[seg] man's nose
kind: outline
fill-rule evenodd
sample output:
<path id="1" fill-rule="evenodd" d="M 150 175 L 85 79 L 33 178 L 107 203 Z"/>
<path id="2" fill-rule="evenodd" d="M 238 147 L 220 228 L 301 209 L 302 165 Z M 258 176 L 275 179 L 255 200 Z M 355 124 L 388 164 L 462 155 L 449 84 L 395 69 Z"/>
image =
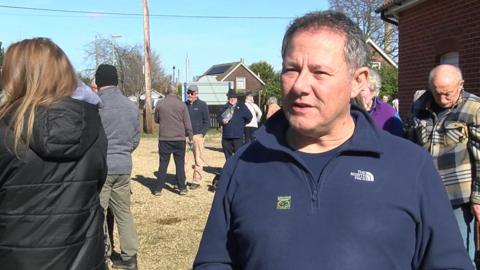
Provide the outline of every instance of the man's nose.
<path id="1" fill-rule="evenodd" d="M 303 94 L 302 93 L 308 92 L 308 90 L 311 86 L 311 77 L 308 71 L 304 70 L 302 70 L 297 77 L 293 86 L 292 90 L 299 94 Z"/>

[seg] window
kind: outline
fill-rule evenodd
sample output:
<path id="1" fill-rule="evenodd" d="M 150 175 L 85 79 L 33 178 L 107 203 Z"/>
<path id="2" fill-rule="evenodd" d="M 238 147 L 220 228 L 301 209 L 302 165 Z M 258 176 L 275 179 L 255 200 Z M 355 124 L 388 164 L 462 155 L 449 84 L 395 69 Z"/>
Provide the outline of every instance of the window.
<path id="1" fill-rule="evenodd" d="M 238 90 L 242 90 L 246 89 L 246 78 L 244 77 L 236 77 L 236 89 Z"/>
<path id="2" fill-rule="evenodd" d="M 440 64 L 449 64 L 454 65 L 458 67 L 459 65 L 459 53 L 457 52 L 450 52 L 440 56 Z"/>

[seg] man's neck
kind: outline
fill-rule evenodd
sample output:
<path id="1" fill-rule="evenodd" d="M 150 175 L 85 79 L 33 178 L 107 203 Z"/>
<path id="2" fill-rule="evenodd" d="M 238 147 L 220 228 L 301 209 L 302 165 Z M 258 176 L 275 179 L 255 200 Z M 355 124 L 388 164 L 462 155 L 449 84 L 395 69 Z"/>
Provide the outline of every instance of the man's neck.
<path id="1" fill-rule="evenodd" d="M 290 127 L 287 131 L 286 137 L 288 145 L 296 150 L 307 153 L 322 153 L 333 149 L 341 145 L 349 139 L 350 139 L 354 132 L 355 126 L 353 118 L 349 115 L 335 127 L 325 132 L 319 132 L 315 136 L 312 132 L 312 135 L 308 134 L 303 134 L 297 131 Z"/>
<path id="2" fill-rule="evenodd" d="M 106 85 L 108 86 L 103 86 L 99 88 L 98 87 L 98 91 L 101 91 L 106 90 L 117 86 L 113 85 Z"/>

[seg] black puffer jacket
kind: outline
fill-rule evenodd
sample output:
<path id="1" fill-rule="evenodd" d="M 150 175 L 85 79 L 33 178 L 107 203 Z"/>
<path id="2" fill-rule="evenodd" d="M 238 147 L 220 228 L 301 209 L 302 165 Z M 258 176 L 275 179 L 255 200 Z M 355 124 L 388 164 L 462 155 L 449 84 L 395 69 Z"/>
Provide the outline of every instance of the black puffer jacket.
<path id="1" fill-rule="evenodd" d="M 41 107 L 37 110 L 32 139 L 27 151 L 19 160 L 4 144 L 12 145 L 12 134 L 5 119 L 0 120 L 0 269 L 11 270 L 33 269 L 38 270 L 74 269 L 83 270 L 105 268 L 103 226 L 103 211 L 100 206 L 98 194 L 105 180 L 107 170 L 106 161 L 107 142 L 96 106 L 69 98 L 65 98 L 46 109 Z"/>

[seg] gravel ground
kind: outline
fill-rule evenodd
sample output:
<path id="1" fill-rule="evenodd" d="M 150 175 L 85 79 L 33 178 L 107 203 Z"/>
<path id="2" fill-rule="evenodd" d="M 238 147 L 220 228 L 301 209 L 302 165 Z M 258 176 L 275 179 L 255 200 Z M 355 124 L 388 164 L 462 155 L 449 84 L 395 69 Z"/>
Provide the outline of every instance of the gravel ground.
<path id="1" fill-rule="evenodd" d="M 201 188 L 189 191 L 188 195 L 184 196 L 178 195 L 171 185 L 163 190 L 161 196 L 153 196 L 151 190 L 156 187 L 156 181 L 155 174 L 158 168 L 158 152 L 157 139 L 153 137 L 146 137 L 142 138 L 139 146 L 133 154 L 132 189 L 132 210 L 139 238 L 140 246 L 138 257 L 139 269 L 145 270 L 180 269 L 192 269 L 192 265 L 210 208 L 214 193 L 207 190 L 213 178 L 215 170 L 222 167 L 225 160 L 222 152 L 219 134 L 214 132 L 212 136 L 209 132 L 206 137 L 204 157 L 208 166 L 201 182 Z M 193 173 L 192 167 L 193 161 L 193 155 L 189 150 L 186 155 L 186 169 L 187 181 L 191 180 Z M 175 168 L 172 157 L 168 169 L 167 182 L 174 182 Z M 115 251 L 119 251 L 118 237 L 115 237 Z"/>

